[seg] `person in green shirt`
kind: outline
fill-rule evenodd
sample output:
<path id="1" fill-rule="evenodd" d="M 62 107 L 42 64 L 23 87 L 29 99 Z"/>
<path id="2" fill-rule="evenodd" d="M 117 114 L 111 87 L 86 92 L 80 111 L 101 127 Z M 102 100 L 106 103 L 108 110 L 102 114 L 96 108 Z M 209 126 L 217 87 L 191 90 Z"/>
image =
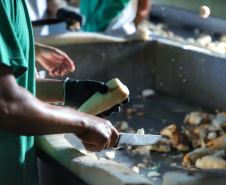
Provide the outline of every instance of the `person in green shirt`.
<path id="1" fill-rule="evenodd" d="M 134 1 L 134 0 L 112 0 L 105 1 L 101 0 L 80 0 L 80 11 L 86 18 L 85 24 L 82 30 L 92 32 L 104 32 L 111 22 L 121 14 L 123 10 L 127 7 L 129 2 Z M 137 4 L 137 10 L 135 13 L 135 18 L 136 19 L 132 20 L 136 26 L 140 23 L 146 18 L 147 18 L 150 12 L 151 8 L 151 0 L 136 0 Z"/>
<path id="2" fill-rule="evenodd" d="M 34 41 L 31 24 L 25 1 L 26 0 L 0 0 L 0 15 L 1 19 L 0 28 L 0 184 L 7 185 L 38 185 L 38 176 L 36 159 L 34 147 L 34 136 L 39 135 L 63 133 L 75 133 L 81 140 L 86 149 L 92 151 L 99 151 L 114 146 L 118 138 L 118 133 L 108 120 L 79 112 L 73 109 L 54 106 L 44 102 L 68 102 L 72 103 L 74 107 L 78 107 L 88 99 L 91 95 L 97 91 L 104 93 L 108 91 L 108 87 L 103 83 L 90 80 L 86 80 L 82 81 L 70 79 L 66 81 L 59 80 L 35 79 L 35 60 Z M 112 111 L 113 109 L 106 112 Z"/>

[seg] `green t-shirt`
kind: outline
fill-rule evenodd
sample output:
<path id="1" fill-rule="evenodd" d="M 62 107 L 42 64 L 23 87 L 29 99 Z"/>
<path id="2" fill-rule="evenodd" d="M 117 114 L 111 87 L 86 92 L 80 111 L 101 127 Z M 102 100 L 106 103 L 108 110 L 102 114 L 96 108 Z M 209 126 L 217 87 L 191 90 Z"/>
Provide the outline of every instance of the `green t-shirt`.
<path id="1" fill-rule="evenodd" d="M 12 67 L 14 72 L 15 77 L 18 84 L 28 90 L 35 95 L 35 73 L 34 46 L 34 42 L 31 24 L 25 0 L 0 0 L 0 63 Z M 34 150 L 34 136 L 24 136 L 16 135 L 5 132 L 0 132 L 0 185 L 38 185 L 38 176 L 36 158 Z"/>
<path id="2" fill-rule="evenodd" d="M 81 14 L 82 14 L 86 17 L 86 21 L 84 26 L 81 30 L 92 32 L 103 32 L 107 27 L 113 18 L 114 18 L 121 13 L 121 11 L 125 8 L 129 1 L 130 0 L 81 0 L 80 3 L 80 8 Z"/>

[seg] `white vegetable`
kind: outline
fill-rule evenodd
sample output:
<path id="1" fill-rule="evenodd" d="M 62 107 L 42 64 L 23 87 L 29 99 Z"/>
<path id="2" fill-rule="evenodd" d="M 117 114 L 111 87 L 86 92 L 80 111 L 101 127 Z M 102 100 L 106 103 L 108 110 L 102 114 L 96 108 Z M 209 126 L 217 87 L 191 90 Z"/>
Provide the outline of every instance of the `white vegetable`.
<path id="1" fill-rule="evenodd" d="M 80 152 L 86 155 L 87 155 L 88 152 L 85 150 L 79 150 Z"/>
<path id="2" fill-rule="evenodd" d="M 195 165 L 197 168 L 206 169 L 211 169 L 222 168 L 226 168 L 226 161 L 223 159 L 218 157 L 212 156 L 204 156 L 206 157 L 202 157 L 202 158 L 197 160 L 195 164 Z"/>
<path id="3" fill-rule="evenodd" d="M 131 170 L 136 173 L 139 173 L 139 168 L 136 166 L 134 166 L 134 168 L 133 166 Z"/>
<path id="4" fill-rule="evenodd" d="M 145 132 L 143 128 L 142 129 L 138 129 L 137 132 L 137 134 L 145 134 Z"/>
<path id="5" fill-rule="evenodd" d="M 155 177 L 160 176 L 160 173 L 156 172 L 149 172 L 147 175 L 147 177 Z"/>
<path id="6" fill-rule="evenodd" d="M 107 159 L 114 159 L 116 154 L 115 151 L 109 151 L 105 153 Z"/>
<path id="7" fill-rule="evenodd" d="M 146 89 L 142 91 L 142 97 L 145 98 L 152 96 L 155 94 L 155 91 L 151 89 Z"/>
<path id="8" fill-rule="evenodd" d="M 207 137 L 208 140 L 212 140 L 216 138 L 217 136 L 216 132 L 210 132 Z"/>
<path id="9" fill-rule="evenodd" d="M 202 36 L 197 39 L 197 44 L 198 44 L 202 46 L 206 46 L 212 41 L 212 37 L 209 35 L 204 35 Z"/>
<path id="10" fill-rule="evenodd" d="M 110 109 L 111 108 L 116 105 L 119 104 L 127 98 L 129 94 L 129 92 L 128 88 L 124 85 L 123 85 L 119 79 L 115 78 L 106 83 L 106 84 L 109 88 L 109 90 L 107 93 L 103 94 L 97 92 L 86 101 L 78 110 L 81 112 L 93 115 L 96 115 Z"/>

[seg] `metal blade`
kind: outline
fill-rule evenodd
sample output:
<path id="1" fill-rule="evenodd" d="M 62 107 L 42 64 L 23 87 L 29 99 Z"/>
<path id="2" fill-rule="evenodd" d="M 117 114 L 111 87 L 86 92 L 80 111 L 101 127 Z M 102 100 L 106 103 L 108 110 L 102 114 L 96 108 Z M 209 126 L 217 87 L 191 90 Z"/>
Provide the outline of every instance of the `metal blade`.
<path id="1" fill-rule="evenodd" d="M 155 135 L 143 134 L 145 135 L 141 134 L 132 134 L 124 133 L 120 133 L 119 136 L 118 142 L 115 146 L 116 148 L 120 146 L 129 146 L 127 145 L 140 146 L 150 145 L 154 144 L 159 141 L 162 136 L 160 135 Z"/>

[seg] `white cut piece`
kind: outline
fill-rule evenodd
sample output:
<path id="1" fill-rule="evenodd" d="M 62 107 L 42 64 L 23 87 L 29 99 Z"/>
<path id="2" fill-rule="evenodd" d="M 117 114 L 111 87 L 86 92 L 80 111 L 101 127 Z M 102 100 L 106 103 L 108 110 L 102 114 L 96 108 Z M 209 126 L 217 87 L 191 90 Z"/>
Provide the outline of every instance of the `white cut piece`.
<path id="1" fill-rule="evenodd" d="M 177 163 L 171 163 L 170 167 L 171 166 L 172 167 L 176 167 L 177 165 Z"/>
<path id="2" fill-rule="evenodd" d="M 223 159 L 218 157 L 212 156 L 206 156 L 202 157 L 203 158 L 197 160 L 195 164 L 196 167 L 202 169 L 211 169 L 222 168 L 226 168 L 226 161 Z"/>
<path id="3" fill-rule="evenodd" d="M 143 134 L 141 135 L 145 134 L 145 132 L 143 128 L 142 129 L 138 129 L 137 132 L 137 134 Z"/>
<path id="4" fill-rule="evenodd" d="M 149 172 L 147 175 L 147 177 L 154 177 L 161 176 L 160 173 L 156 172 Z"/>
<path id="5" fill-rule="evenodd" d="M 193 38 L 188 38 L 187 41 L 188 43 L 195 44 L 195 39 Z"/>
<path id="6" fill-rule="evenodd" d="M 142 28 L 140 27 L 138 28 L 137 28 L 135 33 L 128 35 L 127 35 L 123 38 L 126 38 L 128 40 L 141 40 L 145 41 L 149 40 L 149 36 L 150 32 L 147 28 L 142 27 Z"/>
<path id="7" fill-rule="evenodd" d="M 82 149 L 78 151 L 80 151 L 80 152 L 86 155 L 87 155 L 88 151 L 87 153 L 87 150 L 84 150 Z"/>
<path id="8" fill-rule="evenodd" d="M 110 160 L 114 159 L 116 154 L 115 151 L 109 151 L 105 153 L 105 155 L 107 159 L 112 159 Z"/>
<path id="9" fill-rule="evenodd" d="M 208 44 L 208 48 L 213 51 L 221 54 L 225 54 L 225 43 L 215 43 L 213 44 Z"/>
<path id="10" fill-rule="evenodd" d="M 134 172 L 139 174 L 139 168 L 136 166 L 134 166 L 134 168 L 133 166 L 131 170 Z"/>
<path id="11" fill-rule="evenodd" d="M 142 96 L 143 98 L 147 98 L 154 95 L 155 93 L 155 91 L 151 89 L 146 89 L 142 91 Z"/>
<path id="12" fill-rule="evenodd" d="M 202 116 L 201 113 L 197 112 L 191 112 L 190 114 L 186 115 L 184 122 L 184 123 L 188 123 L 192 125 L 199 125 L 200 124 L 202 120 Z"/>
<path id="13" fill-rule="evenodd" d="M 116 105 L 121 103 L 122 102 L 128 97 L 129 93 L 129 91 L 127 87 L 123 84 L 122 84 L 120 80 L 116 78 L 114 78 L 106 83 L 109 89 L 107 93 L 103 94 L 97 92 L 88 99 L 78 110 L 78 111 L 89 114 L 94 115 L 96 115 L 108 110 Z"/>
<path id="14" fill-rule="evenodd" d="M 210 43 L 212 41 L 212 37 L 209 35 L 204 35 L 200 37 L 196 40 L 198 42 L 196 43 L 202 46 L 207 46 L 209 42 Z"/>
<path id="15" fill-rule="evenodd" d="M 215 132 L 210 132 L 207 137 L 208 140 L 212 140 L 216 138 L 217 138 L 217 133 Z"/>

